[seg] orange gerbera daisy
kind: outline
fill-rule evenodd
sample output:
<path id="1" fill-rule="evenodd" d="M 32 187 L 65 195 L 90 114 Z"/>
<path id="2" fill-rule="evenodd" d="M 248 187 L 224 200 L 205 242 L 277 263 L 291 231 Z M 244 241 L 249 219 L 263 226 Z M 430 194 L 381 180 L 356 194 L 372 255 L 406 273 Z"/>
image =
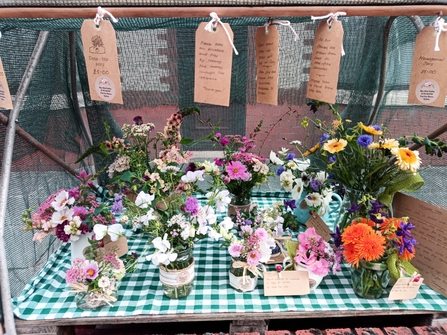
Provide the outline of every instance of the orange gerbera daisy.
<path id="1" fill-rule="evenodd" d="M 374 261 L 378 260 L 384 255 L 385 249 L 386 239 L 381 235 L 377 234 L 373 232 L 363 236 L 356 244 L 355 247 L 358 259 L 357 264 L 362 258 L 366 261 Z"/>
<path id="2" fill-rule="evenodd" d="M 362 236 L 367 234 L 372 231 L 371 227 L 364 223 L 358 223 L 356 224 L 352 224 L 346 228 L 345 229 L 342 234 L 342 241 L 344 245 L 351 243 L 356 244 L 357 242 Z"/>

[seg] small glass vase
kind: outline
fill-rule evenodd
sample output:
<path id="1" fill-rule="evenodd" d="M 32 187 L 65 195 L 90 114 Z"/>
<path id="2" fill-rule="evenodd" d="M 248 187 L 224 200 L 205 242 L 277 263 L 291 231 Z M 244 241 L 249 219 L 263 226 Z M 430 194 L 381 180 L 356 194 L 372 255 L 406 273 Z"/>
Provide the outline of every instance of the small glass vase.
<path id="1" fill-rule="evenodd" d="M 386 289 L 390 280 L 389 272 L 386 263 L 377 263 L 367 262 L 362 260 L 357 267 L 351 266 L 351 284 L 356 295 L 362 298 L 371 299 L 377 299 L 387 292 Z"/>
<path id="2" fill-rule="evenodd" d="M 110 295 L 110 296 L 116 300 L 106 302 L 98 295 L 92 292 L 85 292 L 76 294 L 76 304 L 78 308 L 87 311 L 95 310 L 99 310 L 103 308 L 108 306 L 112 306 L 117 300 L 118 296 L 118 288 L 117 285 Z"/>
<path id="3" fill-rule="evenodd" d="M 192 292 L 194 284 L 194 266 L 193 249 L 189 248 L 179 252 L 176 260 L 165 267 L 165 266 L 160 265 L 160 279 L 165 296 L 172 299 L 177 299 L 187 297 Z"/>
<path id="4" fill-rule="evenodd" d="M 236 215 L 236 210 L 240 211 L 249 212 L 253 209 L 253 203 L 252 203 L 250 198 L 237 196 L 233 196 L 229 205 L 228 203 L 228 210 L 227 215 L 233 219 Z"/>
<path id="5" fill-rule="evenodd" d="M 244 271 L 243 267 L 234 267 L 234 262 L 247 262 L 244 260 L 236 259 L 232 259 L 230 268 L 229 273 L 229 280 L 230 286 L 232 286 L 236 291 L 241 292 L 248 292 L 253 291 L 256 287 L 258 282 L 258 278 L 251 272 L 247 270 L 244 277 Z"/>

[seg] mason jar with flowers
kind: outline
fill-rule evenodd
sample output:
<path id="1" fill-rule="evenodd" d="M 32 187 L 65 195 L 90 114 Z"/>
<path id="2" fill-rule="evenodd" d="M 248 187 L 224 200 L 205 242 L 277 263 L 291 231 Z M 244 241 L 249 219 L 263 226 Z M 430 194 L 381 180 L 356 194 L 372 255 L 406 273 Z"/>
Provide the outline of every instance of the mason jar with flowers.
<path id="1" fill-rule="evenodd" d="M 330 181 L 337 183 L 344 187 L 344 201 L 341 214 L 342 218 L 338 224 L 343 231 L 354 217 L 349 209 L 353 206 L 359 206 L 363 209 L 361 214 L 366 215 L 366 209 L 365 204 L 371 199 L 377 199 L 389 209 L 391 204 L 393 195 L 398 191 L 415 191 L 423 185 L 423 180 L 417 172 L 421 163 L 419 152 L 406 147 L 407 142 L 404 137 L 397 140 L 391 137 L 387 128 L 379 125 L 365 125 L 361 122 L 349 127 L 350 120 L 343 120 L 337 108 L 330 104 L 327 104 L 336 118 L 329 127 L 319 119 L 313 120 L 307 117 L 302 119 L 302 126 L 306 128 L 310 124 L 314 124 L 322 133 L 319 143 L 304 153 L 304 156 L 314 156 L 316 164 L 322 164 L 330 177 Z M 327 103 L 320 103 L 319 106 Z"/>
<path id="2" fill-rule="evenodd" d="M 115 206 L 107 201 L 101 201 L 101 199 L 94 191 L 97 187 L 92 183 L 95 178 L 92 174 L 88 174 L 83 170 L 76 176 L 81 182 L 80 186 L 68 190 L 62 189 L 54 193 L 47 198 L 45 202 L 40 205 L 35 213 L 31 215 L 32 208 L 28 209 L 22 216 L 23 221 L 25 225 L 24 231 L 34 231 L 33 240 L 41 242 L 47 235 L 53 235 L 62 241 L 71 243 L 71 256 L 72 260 L 83 256 L 84 249 L 89 246 L 88 238 L 93 238 L 93 231 L 99 232 L 94 238 L 101 241 L 105 235 L 109 235 L 112 241 L 116 241 L 119 237 L 123 236 L 124 228 L 117 220 L 111 209 L 118 208 L 121 201 L 119 197 L 114 201 Z"/>
<path id="3" fill-rule="evenodd" d="M 385 293 L 391 277 L 395 280 L 406 274 L 411 276 L 418 271 L 409 261 L 415 256 L 415 246 L 417 242 L 410 232 L 415 228 L 407 217 L 399 218 L 388 218 L 385 212 L 381 211 L 382 205 L 377 201 L 373 201 L 369 217 L 354 219 L 340 236 L 343 247 L 343 255 L 345 259 L 351 266 L 351 283 L 355 294 L 363 298 L 372 299 L 380 298 Z"/>
<path id="4" fill-rule="evenodd" d="M 221 168 L 221 173 L 215 181 L 218 184 L 223 183 L 232 196 L 228 211 L 229 216 L 235 216 L 235 209 L 247 211 L 251 210 L 253 207 L 251 203 L 251 191 L 256 187 L 267 182 L 268 175 L 272 175 L 267 164 L 265 164 L 266 159 L 258 155 L 251 152 L 255 147 L 257 130 L 249 136 L 235 135 L 227 135 L 223 136 L 221 133 L 217 133 L 213 136 L 211 136 L 211 140 L 219 144 L 223 151 L 223 158 L 215 158 L 215 164 Z"/>

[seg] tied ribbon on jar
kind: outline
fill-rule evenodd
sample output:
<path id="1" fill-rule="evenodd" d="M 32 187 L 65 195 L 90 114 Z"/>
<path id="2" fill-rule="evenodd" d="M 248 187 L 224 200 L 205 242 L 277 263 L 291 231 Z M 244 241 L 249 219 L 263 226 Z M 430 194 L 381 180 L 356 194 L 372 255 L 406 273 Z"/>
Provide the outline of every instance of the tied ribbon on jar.
<path id="1" fill-rule="evenodd" d="M 112 303 L 116 302 L 117 298 L 107 294 L 103 293 L 95 293 L 95 297 L 94 300 L 98 302 L 104 302 L 110 306 L 112 306 Z M 90 293 L 87 285 L 80 283 L 72 283 L 70 284 L 69 284 L 72 290 L 68 292 L 71 292 L 69 293 L 82 294 L 88 294 Z"/>
<path id="2" fill-rule="evenodd" d="M 247 270 L 251 272 L 255 277 L 259 277 L 263 278 L 263 272 L 266 272 L 266 269 L 264 265 L 260 263 L 261 269 L 256 266 L 252 265 L 250 265 L 246 262 L 241 261 L 237 261 L 233 259 L 233 265 L 232 263 L 233 268 L 238 269 L 242 268 L 243 270 L 243 280 L 244 284 L 246 282 L 247 274 Z"/>

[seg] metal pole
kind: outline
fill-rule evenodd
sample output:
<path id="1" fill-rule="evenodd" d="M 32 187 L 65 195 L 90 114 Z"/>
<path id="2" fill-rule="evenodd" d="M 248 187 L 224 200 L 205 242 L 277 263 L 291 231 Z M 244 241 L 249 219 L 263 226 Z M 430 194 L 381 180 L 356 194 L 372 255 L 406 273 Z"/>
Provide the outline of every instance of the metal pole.
<path id="1" fill-rule="evenodd" d="M 0 284 L 5 330 L 8 335 L 16 335 L 16 332 L 12 308 L 6 254 L 6 250 L 4 240 L 4 229 L 6 213 L 10 174 L 11 173 L 12 159 L 16 126 L 16 121 L 19 115 L 20 110 L 23 106 L 25 95 L 31 81 L 32 76 L 38 63 L 49 36 L 49 32 L 41 31 L 32 54 L 15 97 L 13 110 L 11 111 L 5 137 L 5 145 L 2 163 L 2 173 L 0 177 Z"/>

